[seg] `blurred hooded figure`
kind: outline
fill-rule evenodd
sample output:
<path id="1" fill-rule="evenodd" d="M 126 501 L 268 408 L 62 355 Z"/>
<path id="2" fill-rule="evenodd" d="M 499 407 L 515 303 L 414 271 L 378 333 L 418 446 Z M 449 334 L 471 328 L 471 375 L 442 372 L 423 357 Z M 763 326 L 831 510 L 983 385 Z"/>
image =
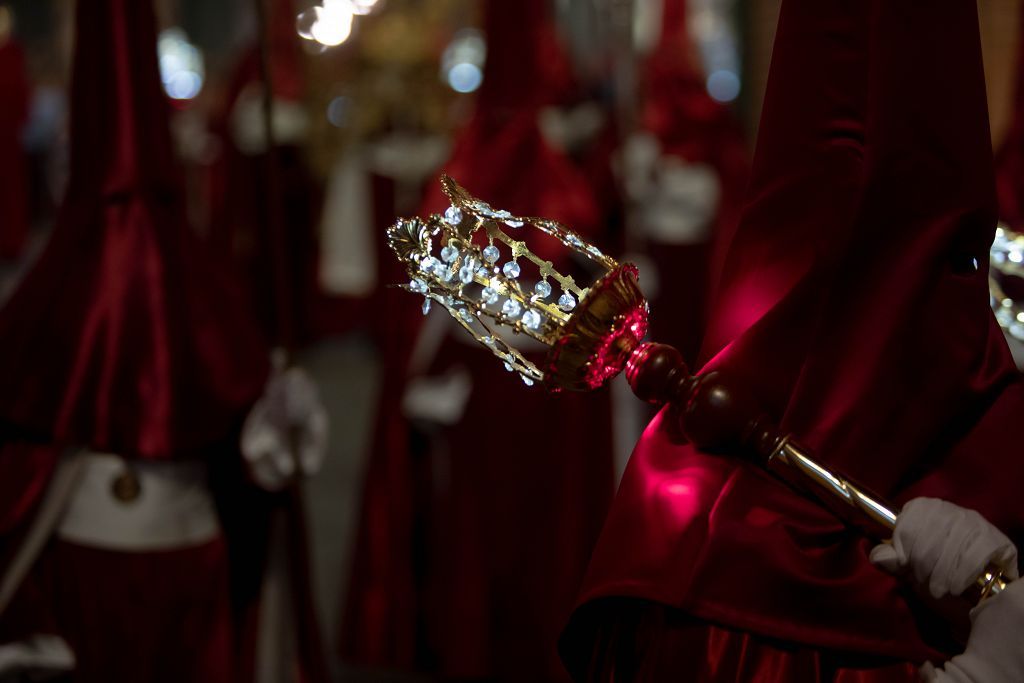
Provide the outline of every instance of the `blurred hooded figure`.
<path id="1" fill-rule="evenodd" d="M 0 315 L 0 375 L 5 379 L 0 404 L 0 676 L 68 671 L 72 681 L 266 681 L 255 660 L 269 516 L 278 499 L 264 489 L 278 489 L 294 470 L 292 457 L 308 463 L 321 451 L 325 419 L 310 381 L 295 370 L 271 374 L 268 346 L 225 269 L 209 259 L 185 221 L 181 175 L 174 157 L 157 67 L 155 24 L 151 3 L 137 0 L 79 0 L 72 91 L 71 166 L 68 190 L 49 244 Z M 296 659 L 286 667 L 297 676 L 312 676 L 317 666 Z M 297 430 L 298 453 L 286 453 L 290 430 Z"/>
<path id="2" fill-rule="evenodd" d="M 341 641 L 342 656 L 355 665 L 421 670 L 449 678 L 546 681 L 565 680 L 555 644 L 611 495 L 613 481 L 609 394 L 548 396 L 538 387 L 527 389 L 487 352 L 480 349 L 440 311 L 403 329 L 419 330 L 416 344 L 387 357 L 380 415 L 365 490 L 362 517 Z M 587 181 L 571 161 L 545 141 L 539 122 L 540 111 L 571 87 L 572 75 L 555 33 L 547 0 L 483 3 L 487 57 L 474 115 L 458 136 L 444 171 L 497 208 L 558 220 L 591 239 L 602 229 L 598 208 Z M 542 239 L 532 245 L 566 273 L 575 267 L 562 246 Z M 418 306 L 399 291 L 390 317 L 421 316 Z M 449 204 L 434 184 L 420 213 L 443 213 Z M 591 427 L 581 434 L 573 427 L 586 423 Z"/>

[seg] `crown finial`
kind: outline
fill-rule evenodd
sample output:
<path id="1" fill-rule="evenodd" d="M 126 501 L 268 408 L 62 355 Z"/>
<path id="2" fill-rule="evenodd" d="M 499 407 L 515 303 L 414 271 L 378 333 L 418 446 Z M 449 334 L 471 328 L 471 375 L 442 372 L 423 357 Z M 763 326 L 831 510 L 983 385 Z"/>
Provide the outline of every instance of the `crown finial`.
<path id="1" fill-rule="evenodd" d="M 468 333 L 505 363 L 507 370 L 518 372 L 528 386 L 540 381 L 553 390 L 565 389 L 582 390 L 596 388 L 621 371 L 630 352 L 639 344 L 647 329 L 647 303 L 636 285 L 637 271 L 633 265 L 619 263 L 558 222 L 542 218 L 518 216 L 477 199 L 446 174 L 441 177 L 442 188 L 451 203 L 443 215 L 398 220 L 387 232 L 388 244 L 406 267 L 411 280 L 402 288 L 424 296 L 423 310 L 426 314 L 434 303 L 443 307 Z M 583 287 L 571 275 L 560 272 L 551 261 L 539 257 L 527 244 L 535 230 L 559 241 L 567 250 L 588 259 L 602 275 L 594 282 Z M 518 350 L 516 342 L 524 335 L 548 348 L 547 358 L 539 366 Z"/>

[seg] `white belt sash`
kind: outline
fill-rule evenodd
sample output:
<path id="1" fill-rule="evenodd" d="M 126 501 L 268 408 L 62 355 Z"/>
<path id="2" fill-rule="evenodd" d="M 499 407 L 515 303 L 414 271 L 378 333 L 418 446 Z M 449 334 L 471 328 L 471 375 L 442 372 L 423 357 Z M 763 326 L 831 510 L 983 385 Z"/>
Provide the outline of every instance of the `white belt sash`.
<path id="1" fill-rule="evenodd" d="M 84 466 L 78 484 L 70 496 L 57 529 L 58 538 L 86 546 L 116 551 L 139 552 L 179 549 L 199 545 L 214 539 L 221 531 L 207 480 L 205 465 L 200 462 L 162 462 L 128 461 L 113 455 L 88 452 L 84 457 Z M 115 481 L 126 472 L 129 466 L 138 483 L 138 494 L 132 499 L 119 499 L 114 493 Z"/>

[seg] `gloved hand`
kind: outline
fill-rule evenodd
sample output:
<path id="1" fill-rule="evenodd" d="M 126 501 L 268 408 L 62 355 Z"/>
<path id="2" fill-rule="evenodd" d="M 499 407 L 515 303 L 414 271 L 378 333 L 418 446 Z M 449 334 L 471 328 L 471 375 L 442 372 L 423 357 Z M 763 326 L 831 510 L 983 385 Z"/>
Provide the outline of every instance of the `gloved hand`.
<path id="1" fill-rule="evenodd" d="M 969 588 L 990 564 L 995 565 L 1009 578 L 1017 578 L 1017 549 L 1007 537 L 975 511 L 962 508 L 946 501 L 929 498 L 917 498 L 907 503 L 899 514 L 891 543 L 877 545 L 870 553 L 870 560 L 892 574 L 908 567 L 919 584 L 928 588 L 930 594 L 936 599 L 959 595 Z"/>
<path id="2" fill-rule="evenodd" d="M 975 511 L 965 509 L 943 500 L 919 498 L 909 502 L 900 512 L 891 544 L 881 544 L 872 549 L 870 559 L 891 573 L 908 568 L 919 583 L 928 587 L 930 594 L 937 599 L 963 593 L 989 565 L 1000 568 L 1007 578 L 1017 579 L 1017 549 L 1007 537 Z M 1024 582 L 1011 582 L 1000 594 L 988 598 L 971 611 L 972 627 L 965 652 L 953 658 L 940 669 L 926 663 L 921 672 L 924 680 L 939 683 L 1018 683 L 1024 680 Z"/>
<path id="3" fill-rule="evenodd" d="M 965 652 L 951 659 L 941 668 L 937 669 L 929 663 L 922 668 L 921 672 L 923 680 L 936 683 L 1019 683 L 1024 680 L 1024 581 L 1013 581 L 1002 592 L 983 601 L 971 611 L 972 627 Z"/>
<path id="4" fill-rule="evenodd" d="M 316 387 L 305 371 L 293 367 L 274 374 L 268 382 L 263 395 L 250 410 L 241 433 L 241 451 L 254 481 L 262 488 L 273 491 L 282 489 L 296 473 L 296 463 L 302 475 L 312 475 L 318 471 L 326 454 L 328 429 L 327 413 L 320 400 Z"/>

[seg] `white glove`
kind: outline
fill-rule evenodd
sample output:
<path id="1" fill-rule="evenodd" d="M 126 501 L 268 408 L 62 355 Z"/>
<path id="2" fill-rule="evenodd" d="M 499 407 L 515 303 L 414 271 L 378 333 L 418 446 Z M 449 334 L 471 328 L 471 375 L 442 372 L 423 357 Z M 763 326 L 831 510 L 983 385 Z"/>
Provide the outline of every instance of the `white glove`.
<path id="1" fill-rule="evenodd" d="M 19 681 L 23 680 L 40 681 L 61 677 L 74 670 L 76 662 L 75 655 L 64 639 L 56 635 L 36 634 L 21 641 L 0 643 L 0 681 Z"/>
<path id="2" fill-rule="evenodd" d="M 953 658 L 938 670 L 928 663 L 921 670 L 922 678 L 926 681 L 937 683 L 1019 683 L 1024 680 L 1024 582 L 1018 580 L 1011 583 L 999 594 L 986 599 L 971 612 L 972 627 L 965 652 Z"/>
<path id="3" fill-rule="evenodd" d="M 928 588 L 930 594 L 936 599 L 959 595 L 969 588 L 990 564 L 1000 568 L 1008 578 L 1017 578 L 1017 549 L 1007 537 L 975 511 L 962 508 L 946 501 L 928 498 L 917 498 L 907 503 L 899 514 L 891 544 L 881 544 L 873 548 L 870 554 L 870 560 L 892 574 L 908 567 L 919 584 Z"/>
<path id="4" fill-rule="evenodd" d="M 328 418 L 315 385 L 303 370 L 293 367 L 279 373 L 275 373 L 268 382 L 263 395 L 252 408 L 243 426 L 240 447 L 253 479 L 262 488 L 273 491 L 282 489 L 295 473 L 297 463 L 301 474 L 308 476 L 318 472 L 326 453 L 328 430 Z"/>
<path id="5" fill-rule="evenodd" d="M 908 568 L 920 585 L 926 585 L 934 598 L 961 595 L 991 565 L 1001 569 L 1007 578 L 1017 579 L 1017 549 L 1007 537 L 975 511 L 962 508 L 946 501 L 919 497 L 909 502 L 899 515 L 891 544 L 881 544 L 872 549 L 870 556 L 872 562 L 893 573 Z M 1012 582 L 999 594 L 986 599 L 971 611 L 972 627 L 965 652 L 937 669 L 929 663 L 920 670 L 924 680 L 939 683 L 1019 683 L 1024 681 L 1024 582 Z"/>

